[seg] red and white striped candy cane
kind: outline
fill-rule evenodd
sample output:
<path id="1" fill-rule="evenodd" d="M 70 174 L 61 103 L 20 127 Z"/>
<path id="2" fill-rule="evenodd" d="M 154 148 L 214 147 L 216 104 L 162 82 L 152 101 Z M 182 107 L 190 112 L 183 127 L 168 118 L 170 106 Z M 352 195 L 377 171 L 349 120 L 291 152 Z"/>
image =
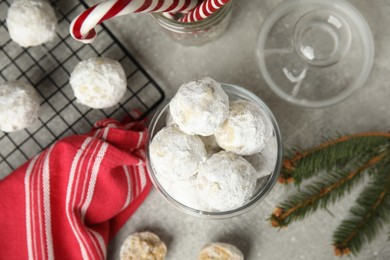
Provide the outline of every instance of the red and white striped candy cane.
<path id="1" fill-rule="evenodd" d="M 219 9 L 229 2 L 231 0 L 205 0 L 203 2 L 190 12 L 181 18 L 179 21 L 184 22 L 194 22 L 202 20 L 208 17 L 214 13 Z"/>
<path id="2" fill-rule="evenodd" d="M 87 43 L 92 42 L 96 36 L 95 26 L 111 18 L 133 13 L 163 12 L 173 12 L 188 11 L 194 9 L 202 0 L 111 0 L 109 1 L 103 2 L 89 8 L 82 13 L 73 20 L 70 26 L 70 33 L 74 39 Z"/>

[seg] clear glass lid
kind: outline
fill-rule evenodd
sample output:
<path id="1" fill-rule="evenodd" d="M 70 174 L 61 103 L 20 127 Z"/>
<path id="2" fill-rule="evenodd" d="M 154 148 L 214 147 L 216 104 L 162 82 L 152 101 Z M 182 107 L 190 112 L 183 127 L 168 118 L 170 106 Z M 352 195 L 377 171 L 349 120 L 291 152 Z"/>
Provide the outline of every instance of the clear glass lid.
<path id="1" fill-rule="evenodd" d="M 284 99 L 292 103 L 308 107 L 322 107 L 332 105 L 345 99 L 365 82 L 370 72 L 373 63 L 374 53 L 374 46 L 371 32 L 363 16 L 348 2 L 341 0 L 288 0 L 276 8 L 266 19 L 261 29 L 256 49 L 259 66 L 262 74 L 268 84 L 275 93 Z"/>

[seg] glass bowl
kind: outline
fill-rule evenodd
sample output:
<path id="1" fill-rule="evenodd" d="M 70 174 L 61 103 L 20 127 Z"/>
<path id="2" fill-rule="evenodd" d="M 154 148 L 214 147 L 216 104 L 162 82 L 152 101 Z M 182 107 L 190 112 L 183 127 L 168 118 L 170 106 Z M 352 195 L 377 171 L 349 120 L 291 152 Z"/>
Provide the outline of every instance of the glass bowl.
<path id="1" fill-rule="evenodd" d="M 296 105 L 313 108 L 320 108 L 336 104 L 351 96 L 353 92 L 363 86 L 369 75 L 374 61 L 374 43 L 371 31 L 365 19 L 353 5 L 343 0 L 291 0 L 284 2 L 273 10 L 265 20 L 261 28 L 256 48 L 257 58 L 261 73 L 270 88 L 281 98 Z"/>
<path id="2" fill-rule="evenodd" d="M 261 99 L 251 92 L 241 87 L 233 85 L 221 83 L 223 89 L 229 97 L 230 101 L 238 99 L 242 99 L 250 101 L 260 106 L 267 117 L 268 123 L 272 128 L 272 136 L 269 138 L 275 138 L 276 142 L 276 160 L 274 168 L 270 174 L 258 180 L 258 184 L 255 193 L 247 203 L 237 208 L 226 211 L 206 211 L 192 208 L 180 202 L 173 197 L 164 189 L 155 172 L 151 163 L 149 149 L 147 149 L 147 165 L 150 178 L 158 192 L 174 206 L 184 212 L 191 215 L 211 219 L 219 219 L 233 217 L 241 214 L 250 210 L 264 199 L 273 187 L 278 179 L 282 160 L 282 141 L 280 131 L 277 122 L 269 108 Z M 151 120 L 149 127 L 149 134 L 147 146 L 148 148 L 153 138 L 159 130 L 166 126 L 166 118 L 169 111 L 169 99 L 160 107 Z"/>

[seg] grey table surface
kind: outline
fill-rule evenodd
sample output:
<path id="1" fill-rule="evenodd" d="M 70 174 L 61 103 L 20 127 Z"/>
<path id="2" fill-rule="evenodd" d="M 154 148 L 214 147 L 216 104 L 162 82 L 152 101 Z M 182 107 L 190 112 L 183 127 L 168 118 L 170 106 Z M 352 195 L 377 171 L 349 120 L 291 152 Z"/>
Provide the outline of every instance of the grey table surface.
<path id="1" fill-rule="evenodd" d="M 334 106 L 322 109 L 306 109 L 290 105 L 277 97 L 267 86 L 259 72 L 254 55 L 256 41 L 261 24 L 272 9 L 282 1 L 278 0 L 249 0 L 236 1 L 230 26 L 225 34 L 217 40 L 201 47 L 184 47 L 174 42 L 165 35 L 149 15 L 143 14 L 128 15 L 105 23 L 134 55 L 163 88 L 168 98 L 172 96 L 183 82 L 205 76 L 210 76 L 221 82 L 233 83 L 245 87 L 260 96 L 269 106 L 278 120 L 284 140 L 284 148 L 294 146 L 308 147 L 318 144 L 323 136 L 332 134 L 338 131 L 342 133 L 351 133 L 367 131 L 390 131 L 390 89 L 389 85 L 390 77 L 390 0 L 349 0 L 365 16 L 372 30 L 375 42 L 375 62 L 369 78 L 363 87 L 347 100 Z M 333 256 L 332 239 L 332 232 L 347 214 L 349 208 L 358 194 L 359 189 L 330 209 L 334 216 L 326 212 L 319 212 L 306 220 L 291 225 L 285 230 L 273 229 L 266 220 L 278 201 L 284 198 L 287 193 L 284 188 L 277 185 L 263 202 L 251 211 L 241 216 L 224 220 L 205 220 L 186 215 L 173 207 L 158 194 L 156 190 L 152 190 L 145 202 L 110 243 L 108 254 L 109 260 L 118 258 L 121 244 L 128 235 L 134 232 L 148 230 L 155 232 L 167 243 L 169 253 L 166 259 L 197 259 L 198 253 L 202 246 L 210 242 L 220 241 L 233 243 L 244 252 L 246 259 L 293 259 L 340 259 Z M 374 242 L 367 246 L 356 259 L 368 260 L 379 259 L 390 259 L 389 243 L 387 239 L 387 230 L 382 232 Z"/>

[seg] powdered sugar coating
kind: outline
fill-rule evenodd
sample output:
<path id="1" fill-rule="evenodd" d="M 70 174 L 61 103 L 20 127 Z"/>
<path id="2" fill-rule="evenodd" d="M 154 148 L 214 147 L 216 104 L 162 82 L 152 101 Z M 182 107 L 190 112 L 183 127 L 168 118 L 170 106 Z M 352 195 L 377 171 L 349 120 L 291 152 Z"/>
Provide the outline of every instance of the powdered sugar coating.
<path id="1" fill-rule="evenodd" d="M 253 103 L 245 100 L 237 100 L 230 103 L 229 116 L 215 134 L 216 140 L 219 146 L 225 150 L 241 155 L 250 155 L 261 152 L 264 147 L 267 140 L 272 133 L 271 127 L 268 125 L 268 121 L 266 117 L 263 113 L 260 107 Z"/>
<path id="2" fill-rule="evenodd" d="M 213 243 L 206 245 L 200 252 L 198 260 L 214 260 L 218 259 L 223 260 L 243 260 L 244 258 L 243 253 L 236 247 L 230 244 L 224 243 Z"/>
<path id="3" fill-rule="evenodd" d="M 47 42 L 53 40 L 56 34 L 57 20 L 54 10 L 48 2 L 43 0 L 15 0 L 11 5 L 8 11 L 6 20 L 9 33 L 12 40 L 21 46 L 24 47 L 36 46 Z"/>
<path id="4" fill-rule="evenodd" d="M 99 109 L 110 107 L 116 105 L 125 94 L 127 87 L 127 81 L 125 73 L 121 65 L 118 61 L 103 57 L 95 57 L 97 58 L 92 58 L 79 62 L 71 74 L 70 83 L 78 102 L 92 108 Z"/>
<path id="5" fill-rule="evenodd" d="M 129 235 L 123 243 L 120 250 L 120 260 L 164 260 L 166 256 L 167 252 L 167 248 L 164 242 L 161 241 L 159 237 L 155 234 L 147 231 L 145 232 L 136 233 Z"/>
<path id="6" fill-rule="evenodd" d="M 1 131 L 7 132 L 11 132 L 23 129 L 31 125 L 38 117 L 40 105 L 39 96 L 37 92 L 34 87 L 27 83 L 20 81 L 11 81 L 13 82 L 8 82 L 0 86 L 0 127 Z"/>
<path id="7" fill-rule="evenodd" d="M 201 199 L 199 194 L 197 190 L 196 183 L 197 175 L 195 175 L 185 179 L 176 181 L 164 178 L 165 177 L 161 175 L 157 175 L 157 179 L 164 190 L 173 198 L 177 201 L 188 207 L 195 209 L 204 211 L 209 209 L 202 199 Z"/>
<path id="8" fill-rule="evenodd" d="M 204 144 L 208 155 L 209 156 L 213 155 L 213 154 L 218 152 L 222 150 L 221 147 L 219 147 L 217 143 L 214 135 L 210 135 L 212 136 L 199 136 Z"/>
<path id="9" fill-rule="evenodd" d="M 215 154 L 200 165 L 197 180 L 197 188 L 202 199 L 213 209 L 221 211 L 234 209 L 243 205 L 247 202 L 253 194 L 256 186 L 256 172 L 252 165 L 240 156 L 229 152 L 222 151 Z"/>
<path id="10" fill-rule="evenodd" d="M 272 173 L 275 169 L 277 157 L 278 150 L 276 137 L 272 135 L 268 140 L 263 150 L 259 153 L 253 155 L 245 156 L 244 157 L 255 169 L 257 173 L 257 178 L 260 178 L 267 175 Z"/>
<path id="11" fill-rule="evenodd" d="M 182 85 L 170 103 L 170 109 L 173 119 L 178 125 L 183 132 L 193 135 L 194 134 L 205 136 L 212 135 L 221 125 L 225 120 L 228 114 L 229 106 L 229 100 L 227 95 L 223 90 L 220 84 L 211 78 L 206 77 L 200 80 L 192 81 Z"/>
<path id="12" fill-rule="evenodd" d="M 191 136 L 184 133 L 178 128 L 175 126 L 170 126 L 162 129 L 155 135 L 149 147 L 151 162 L 156 173 L 162 175 L 166 178 L 174 181 L 189 178 L 197 173 L 199 164 L 201 162 L 206 158 L 206 151 L 203 143 L 198 136 Z"/>

